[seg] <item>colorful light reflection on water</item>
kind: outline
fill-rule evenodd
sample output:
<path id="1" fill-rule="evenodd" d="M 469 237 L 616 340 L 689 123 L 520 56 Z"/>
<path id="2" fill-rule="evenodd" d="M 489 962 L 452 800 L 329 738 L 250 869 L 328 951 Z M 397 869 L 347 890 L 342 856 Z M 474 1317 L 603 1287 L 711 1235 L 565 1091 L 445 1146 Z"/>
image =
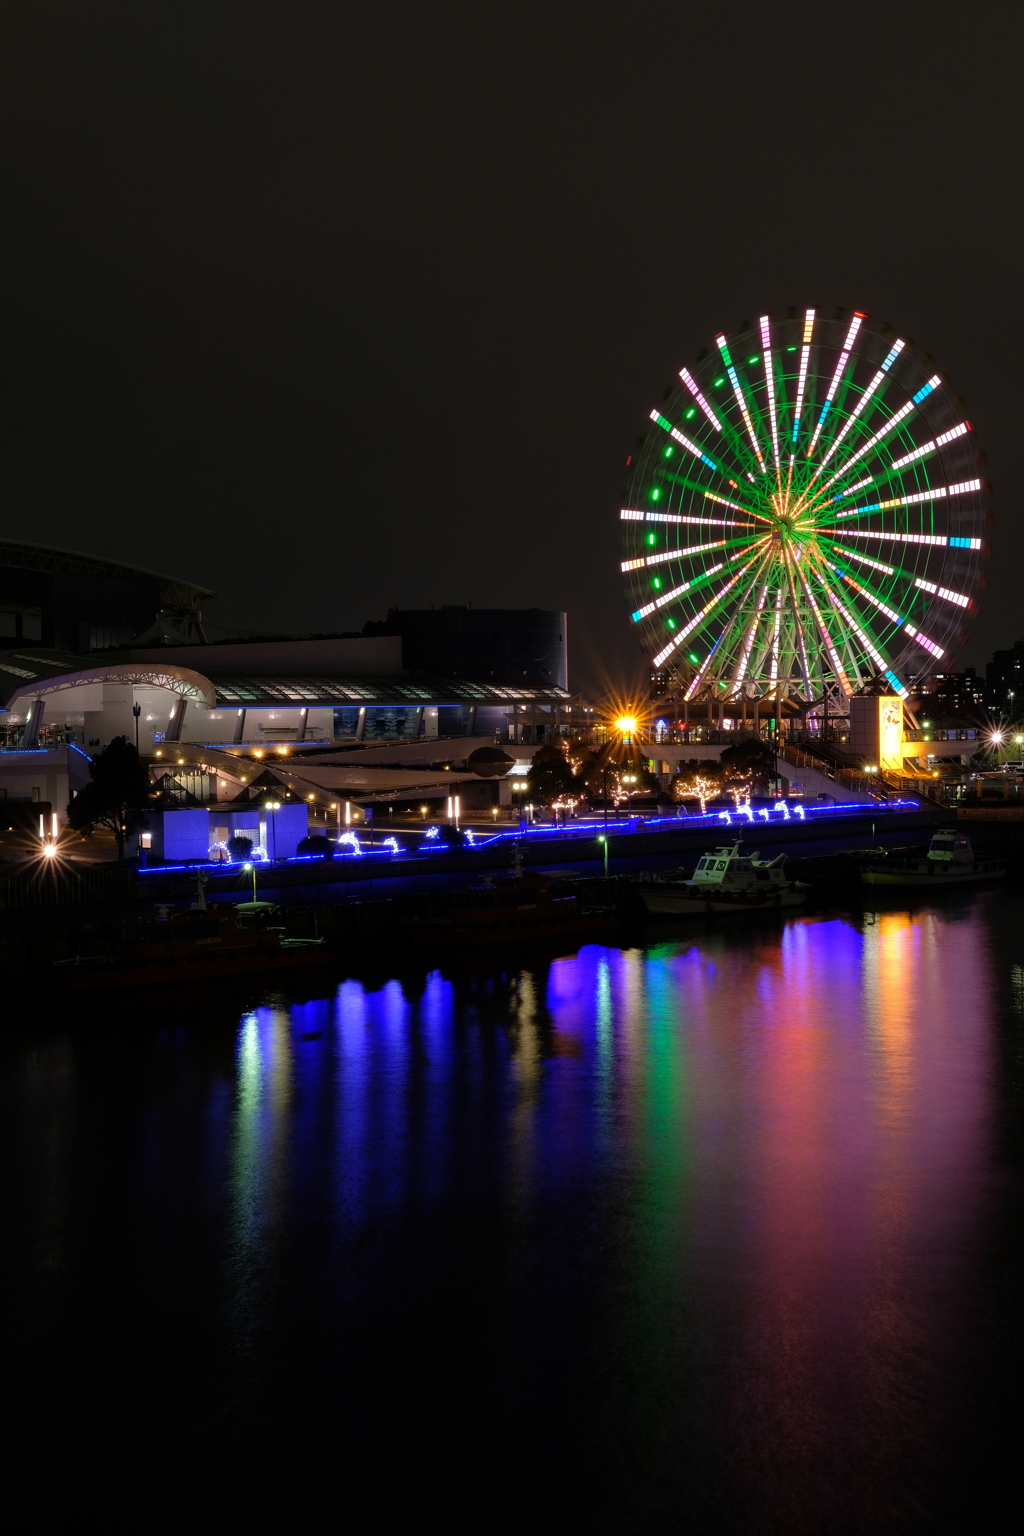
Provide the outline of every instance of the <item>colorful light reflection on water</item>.
<path id="1" fill-rule="evenodd" d="M 534 1515 L 562 1507 L 653 1528 L 819 1531 L 930 1529 L 944 1501 L 967 1495 L 1001 1367 L 993 1337 L 1014 1331 L 985 1256 L 1006 1237 L 1006 1158 L 997 1149 L 1020 1025 L 1019 901 L 813 919 L 702 935 L 643 948 L 585 947 L 577 954 L 504 972 L 468 967 L 378 979 L 351 978 L 307 1003 L 271 997 L 234 1023 L 209 1007 L 141 1028 L 135 1019 L 100 1038 L 90 1023 L 45 1029 L 6 1053 L 5 1088 L 30 1193 L 25 1268 L 29 1348 L 38 1391 L 98 1368 L 81 1330 L 83 1286 L 113 1339 L 126 1349 L 124 1317 L 102 1290 L 117 1268 L 153 1299 L 160 1319 L 132 1304 L 150 1367 L 142 1393 L 170 1435 L 217 1476 L 215 1443 L 235 1468 L 265 1454 L 300 1425 L 315 1458 L 330 1454 L 358 1482 L 384 1454 L 441 1484 L 456 1446 L 460 1498 L 517 1468 L 506 1490 L 507 1508 Z M 188 1404 L 172 1432 L 155 1404 Z M 103 1252 L 93 1253 L 89 1221 L 102 1220 Z M 49 1354 L 42 1335 L 63 1340 L 65 1355 Z"/>

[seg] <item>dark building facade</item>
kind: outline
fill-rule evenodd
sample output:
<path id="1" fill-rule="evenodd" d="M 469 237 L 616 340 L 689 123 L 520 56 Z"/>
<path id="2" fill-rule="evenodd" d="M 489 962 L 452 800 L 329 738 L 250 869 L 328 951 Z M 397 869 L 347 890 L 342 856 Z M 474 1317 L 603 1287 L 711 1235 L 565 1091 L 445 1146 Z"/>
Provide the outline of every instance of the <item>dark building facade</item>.
<path id="1" fill-rule="evenodd" d="M 961 672 L 936 673 L 910 687 L 910 698 L 918 703 L 918 716 L 932 714 L 941 717 L 961 717 L 975 722 L 988 706 L 988 693 L 985 681 L 978 676 L 975 668 L 968 668 Z"/>
<path id="2" fill-rule="evenodd" d="M 1016 640 L 1011 649 L 994 651 L 992 660 L 986 665 L 986 683 L 989 707 L 1000 712 L 1010 713 L 1024 709 L 1024 640 Z"/>
<path id="3" fill-rule="evenodd" d="M 417 610 L 391 610 L 382 625 L 369 624 L 364 632 L 401 636 L 403 669 L 440 676 L 470 678 L 502 686 L 530 685 L 567 688 L 566 614 L 532 608 L 513 610 L 475 609 L 467 606 Z"/>
<path id="4" fill-rule="evenodd" d="M 0 642 L 35 643 L 81 654 L 161 638 L 167 633 L 181 640 L 201 639 L 201 603 L 213 594 L 191 583 L 87 555 L 7 540 L 0 542 Z"/>

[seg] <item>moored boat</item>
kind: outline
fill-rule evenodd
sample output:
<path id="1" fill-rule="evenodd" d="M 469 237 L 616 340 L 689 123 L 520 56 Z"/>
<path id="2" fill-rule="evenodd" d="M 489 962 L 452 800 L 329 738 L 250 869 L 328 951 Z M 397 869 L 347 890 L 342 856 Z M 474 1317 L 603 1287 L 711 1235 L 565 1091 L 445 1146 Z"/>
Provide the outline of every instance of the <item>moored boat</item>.
<path id="1" fill-rule="evenodd" d="M 324 964 L 330 958 L 323 939 L 302 940 L 286 937 L 282 928 L 269 924 L 266 903 L 250 903 L 241 908 L 212 906 L 124 924 L 118 936 L 103 946 L 102 952 L 56 962 L 56 967 L 72 989 L 79 990 L 165 986 Z"/>
<path id="2" fill-rule="evenodd" d="M 1000 878 L 1006 874 L 1006 862 L 994 856 L 977 854 L 972 847 L 971 840 L 955 826 L 936 830 L 926 855 L 895 855 L 870 861 L 861 871 L 862 882 L 871 885 L 901 887 L 926 886 L 933 888 L 956 884 L 980 883 Z"/>
<path id="3" fill-rule="evenodd" d="M 700 858 L 691 878 L 660 877 L 640 884 L 638 888 L 649 913 L 660 916 L 701 916 L 715 913 L 740 914 L 796 905 L 806 900 L 810 887 L 786 876 L 787 857 L 784 852 L 769 860 L 761 859 L 757 851 L 746 853 L 741 842 L 722 847 Z"/>

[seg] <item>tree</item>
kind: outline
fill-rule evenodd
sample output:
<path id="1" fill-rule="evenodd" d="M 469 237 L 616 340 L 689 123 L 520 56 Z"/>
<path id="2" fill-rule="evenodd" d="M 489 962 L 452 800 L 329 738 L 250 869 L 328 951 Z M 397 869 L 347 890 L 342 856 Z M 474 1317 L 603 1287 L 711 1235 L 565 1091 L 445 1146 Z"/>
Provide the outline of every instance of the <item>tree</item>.
<path id="1" fill-rule="evenodd" d="M 115 738 L 90 764 L 90 782 L 73 799 L 67 809 L 68 824 L 88 836 L 98 827 L 108 828 L 115 837 L 119 861 L 123 861 L 127 838 L 148 824 L 146 809 L 149 793 L 149 776 L 135 748 L 124 735 Z"/>
<path id="2" fill-rule="evenodd" d="M 583 756 L 578 767 L 578 784 L 594 799 L 608 799 L 618 802 L 625 802 L 630 794 L 648 793 L 658 796 L 661 792 L 661 782 L 648 766 L 648 761 L 634 745 L 614 742 Z M 627 783 L 627 776 L 632 782 Z"/>
<path id="3" fill-rule="evenodd" d="M 245 862 L 250 859 L 253 848 L 253 839 L 240 834 L 235 834 L 227 840 L 227 850 L 231 859 L 237 862 Z"/>
<path id="4" fill-rule="evenodd" d="M 708 801 L 718 794 L 722 788 L 724 775 L 719 764 L 695 759 L 679 765 L 679 771 L 671 786 L 673 797 L 678 801 L 694 797 L 699 801 L 702 815 L 706 810 Z"/>
<path id="5" fill-rule="evenodd" d="M 740 791 L 748 796 L 753 792 L 767 792 L 770 779 L 774 776 L 776 759 L 774 749 L 766 743 L 755 739 L 751 739 L 723 749 L 721 753 L 721 765 L 724 782 L 735 797 Z"/>
<path id="6" fill-rule="evenodd" d="M 721 765 L 730 774 L 752 773 L 756 779 L 766 781 L 775 775 L 775 750 L 767 743 L 754 738 L 723 748 L 721 755 Z"/>
<path id="7" fill-rule="evenodd" d="M 534 756 L 527 780 L 531 798 L 538 804 L 549 805 L 557 801 L 579 798 L 582 787 L 578 782 L 564 750 L 558 746 L 544 746 Z"/>
<path id="8" fill-rule="evenodd" d="M 297 845 L 297 854 L 318 855 L 326 859 L 333 859 L 338 846 L 323 834 L 312 834 L 301 840 Z"/>

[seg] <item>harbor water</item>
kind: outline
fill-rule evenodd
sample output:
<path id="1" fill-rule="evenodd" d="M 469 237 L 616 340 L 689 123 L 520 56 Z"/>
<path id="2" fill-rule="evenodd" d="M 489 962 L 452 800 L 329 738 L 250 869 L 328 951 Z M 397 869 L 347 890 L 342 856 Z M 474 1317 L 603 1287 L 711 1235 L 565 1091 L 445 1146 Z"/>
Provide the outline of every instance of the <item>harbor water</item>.
<path id="1" fill-rule="evenodd" d="M 40 1524 L 61 1504 L 144 1525 L 220 1514 L 237 1520 L 284 1509 L 290 1524 L 388 1528 L 427 1520 L 454 1529 L 835 1533 L 983 1529 L 1014 1485 L 1021 1355 L 1021 1185 L 1024 1048 L 1024 892 L 958 891 L 931 905 L 883 893 L 851 908 L 649 929 L 630 943 L 433 961 L 383 952 L 312 979 L 68 1004 L 35 978 L 13 979 L 0 1050 L 8 1303 L 5 1322 L 10 1465 Z"/>

